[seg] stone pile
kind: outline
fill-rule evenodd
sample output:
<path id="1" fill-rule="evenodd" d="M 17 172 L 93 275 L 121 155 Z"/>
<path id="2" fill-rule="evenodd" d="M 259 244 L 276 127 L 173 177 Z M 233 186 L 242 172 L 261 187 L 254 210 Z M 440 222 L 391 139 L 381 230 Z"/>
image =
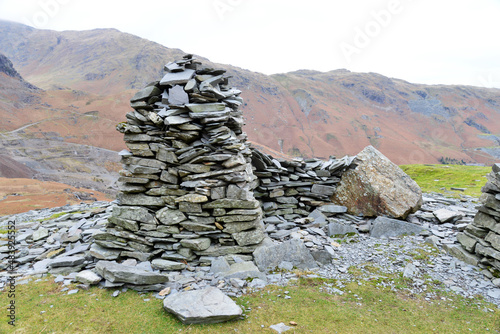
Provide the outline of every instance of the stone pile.
<path id="1" fill-rule="evenodd" d="M 468 257 L 477 263 L 473 263 L 484 269 L 488 270 L 494 277 L 500 277 L 500 164 L 493 164 L 492 170 L 487 176 L 488 181 L 482 189 L 483 194 L 481 198 L 483 201 L 483 205 L 479 207 L 472 223 L 468 225 L 463 232 L 457 235 L 457 239 L 464 249 L 476 256 Z"/>
<path id="2" fill-rule="evenodd" d="M 135 259 L 141 261 L 151 261 L 153 268 L 167 271 L 184 269 L 186 264 L 211 263 L 212 257 L 240 254 L 244 260 L 251 260 L 251 254 L 265 236 L 262 221 L 262 209 L 253 194 L 257 179 L 253 174 L 251 162 L 252 153 L 246 141 L 246 135 L 242 130 L 243 121 L 242 113 L 238 108 L 242 104 L 241 91 L 231 88 L 224 70 L 204 67 L 189 54 L 182 59 L 165 65 L 166 74 L 161 80 L 150 84 L 135 94 L 131 101 L 132 111 L 126 115 L 127 121 L 118 125 L 117 130 L 123 133 L 125 142 L 129 150 L 121 152 L 124 169 L 120 172 L 121 192 L 118 198 L 119 206 L 115 207 L 106 230 L 94 234 L 95 243 L 90 251 L 93 256 L 103 260 L 116 260 Z"/>
<path id="3" fill-rule="evenodd" d="M 93 241 L 92 234 L 103 228 L 111 214 L 111 202 L 95 202 L 91 204 L 84 204 L 30 212 L 9 217 L 2 217 L 3 224 L 10 220 L 15 222 L 17 231 L 16 242 L 18 252 L 16 256 L 17 267 L 16 271 L 20 276 L 25 275 L 37 276 L 49 273 L 53 275 L 66 274 L 95 268 L 95 262 L 89 254 L 89 249 Z M 0 244 L 0 260 L 1 258 L 0 270 L 4 270 L 7 264 L 5 260 L 9 249 L 3 240 Z"/>
<path id="4" fill-rule="evenodd" d="M 296 159 L 292 160 L 276 159 L 253 148 L 252 163 L 255 168 L 254 174 L 259 178 L 259 184 L 254 193 L 256 198 L 261 200 L 265 217 L 280 216 L 289 221 L 297 218 L 306 217 L 318 207 L 330 203 L 330 198 L 334 193 L 343 171 L 349 166 L 354 158 L 346 156 L 340 160 L 332 157 L 327 161 L 316 159 Z"/>

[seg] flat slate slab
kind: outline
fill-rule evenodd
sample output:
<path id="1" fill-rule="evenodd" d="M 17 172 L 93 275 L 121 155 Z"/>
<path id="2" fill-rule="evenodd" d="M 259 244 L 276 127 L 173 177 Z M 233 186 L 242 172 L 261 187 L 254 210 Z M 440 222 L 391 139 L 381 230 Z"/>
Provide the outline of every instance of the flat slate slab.
<path id="1" fill-rule="evenodd" d="M 444 208 L 436 210 L 433 213 L 436 218 L 442 223 L 448 222 L 456 218 L 460 218 L 464 216 L 460 213 L 456 211 L 452 211 Z"/>
<path id="2" fill-rule="evenodd" d="M 397 237 L 405 235 L 417 235 L 426 229 L 418 225 L 404 221 L 389 218 L 380 216 L 375 219 L 373 223 L 372 227 L 370 231 L 370 236 L 376 238 L 382 238 Z"/>
<path id="3" fill-rule="evenodd" d="M 99 261 L 96 265 L 96 271 L 105 279 L 113 283 L 127 283 L 137 285 L 149 285 L 168 282 L 168 276 L 153 272 L 146 271 L 144 270 L 110 261 Z"/>
<path id="4" fill-rule="evenodd" d="M 225 322 L 241 316 L 242 310 L 232 299 L 227 296 L 220 290 L 214 287 L 210 287 L 202 290 L 187 291 L 168 296 L 164 299 L 163 306 L 165 310 L 173 314 L 184 324 L 204 324 Z"/>
<path id="5" fill-rule="evenodd" d="M 160 83 L 161 86 L 168 85 L 186 84 L 194 75 L 195 71 L 191 69 L 187 69 L 181 72 L 170 72 L 166 74 L 165 75 L 161 80 Z"/>

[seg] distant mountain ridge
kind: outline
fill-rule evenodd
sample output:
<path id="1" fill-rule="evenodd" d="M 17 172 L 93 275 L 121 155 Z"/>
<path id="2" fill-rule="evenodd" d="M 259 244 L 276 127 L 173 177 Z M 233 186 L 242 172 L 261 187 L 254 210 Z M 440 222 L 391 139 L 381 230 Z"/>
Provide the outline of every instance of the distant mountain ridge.
<path id="1" fill-rule="evenodd" d="M 326 72 L 303 70 L 269 76 L 229 65 L 215 64 L 202 57 L 198 57 L 205 65 L 225 68 L 232 77 L 231 84 L 243 91 L 246 125 L 244 129 L 252 141 L 285 154 L 326 158 L 331 155 L 355 154 L 368 145 L 374 145 L 396 163 L 436 163 L 443 157 L 469 162 L 489 164 L 500 158 L 500 90 L 466 86 L 425 85 L 409 83 L 403 80 L 389 78 L 375 73 L 354 73 L 347 70 L 337 70 Z M 26 80 L 47 91 L 58 108 L 64 108 L 64 103 L 77 114 L 93 113 L 103 139 L 97 141 L 68 128 L 71 124 L 65 124 L 67 130 L 56 129 L 47 122 L 40 126 L 41 132 L 58 132 L 65 140 L 79 142 L 87 140 L 90 145 L 116 150 L 123 146 L 121 135 L 114 130 L 115 124 L 123 120 L 129 109 L 128 100 L 138 88 L 161 77 L 163 64 L 182 57 L 183 51 L 165 47 L 157 43 L 113 29 L 98 29 L 87 31 L 62 31 L 39 30 L 17 23 L 0 21 L 0 51 L 10 58 L 15 67 Z"/>

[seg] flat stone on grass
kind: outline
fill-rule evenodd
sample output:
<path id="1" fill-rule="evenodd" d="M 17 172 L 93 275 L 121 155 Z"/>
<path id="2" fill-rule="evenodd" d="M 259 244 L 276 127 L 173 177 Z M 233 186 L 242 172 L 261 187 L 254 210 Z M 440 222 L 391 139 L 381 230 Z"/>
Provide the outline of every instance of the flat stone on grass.
<path id="1" fill-rule="evenodd" d="M 225 322 L 239 317 L 242 313 L 242 309 L 219 289 L 212 287 L 201 290 L 187 291 L 168 296 L 164 299 L 163 306 L 165 310 L 173 314 L 184 324 L 204 324 Z"/>

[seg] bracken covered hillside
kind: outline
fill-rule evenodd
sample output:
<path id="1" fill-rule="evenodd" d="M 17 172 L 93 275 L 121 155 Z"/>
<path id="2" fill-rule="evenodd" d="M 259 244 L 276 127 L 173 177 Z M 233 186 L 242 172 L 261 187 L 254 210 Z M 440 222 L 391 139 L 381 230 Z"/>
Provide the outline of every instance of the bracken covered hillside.
<path id="1" fill-rule="evenodd" d="M 314 156 L 326 158 L 331 155 L 355 154 L 371 143 L 396 163 L 436 163 L 443 157 L 460 161 L 490 163 L 500 156 L 500 90 L 463 86 L 426 85 L 414 84 L 373 73 L 353 73 L 342 69 L 325 73 L 304 70 L 270 76 L 227 65 L 211 63 L 199 56 L 205 64 L 225 68 L 232 77 L 231 83 L 243 91 L 246 125 L 244 129 L 252 141 L 288 155 Z M 0 51 L 10 58 L 15 67 L 26 80 L 45 90 L 51 107 L 66 109 L 77 115 L 88 113 L 95 119 L 93 123 L 78 121 L 61 124 L 46 121 L 39 125 L 39 132 L 59 134 L 65 141 L 81 142 L 113 150 L 123 148 L 122 136 L 113 129 L 130 109 L 128 101 L 135 91 L 159 76 L 165 63 L 181 57 L 185 51 L 168 48 L 148 40 L 112 29 L 100 29 L 88 31 L 63 31 L 38 30 L 18 23 L 0 21 Z M 16 124 L 3 124 L 2 129 L 13 129 L 31 120 L 21 117 Z M 31 127 L 25 130 L 30 133 L 36 129 Z M 2 108 L 1 113 L 13 113 Z"/>

